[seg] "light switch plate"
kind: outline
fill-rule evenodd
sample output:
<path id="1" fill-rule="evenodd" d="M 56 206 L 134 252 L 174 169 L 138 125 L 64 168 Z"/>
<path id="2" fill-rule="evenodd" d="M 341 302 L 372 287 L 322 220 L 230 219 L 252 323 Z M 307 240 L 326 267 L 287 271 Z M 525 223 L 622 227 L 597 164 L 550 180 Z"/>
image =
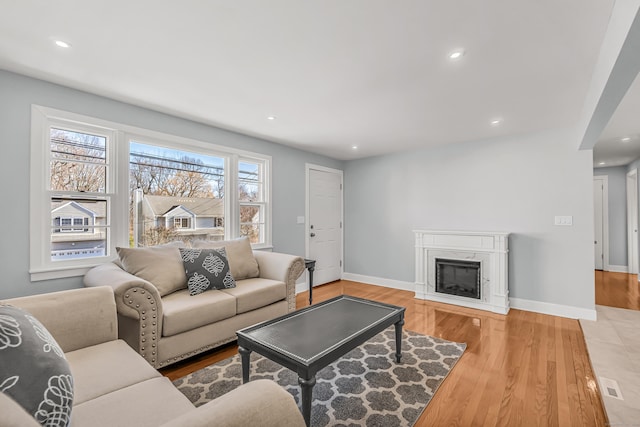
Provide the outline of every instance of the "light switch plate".
<path id="1" fill-rule="evenodd" d="M 573 220 L 572 216 L 555 216 L 554 221 L 554 225 L 561 226 L 572 226 L 573 224 Z"/>
<path id="2" fill-rule="evenodd" d="M 304 224 L 305 222 L 305 217 L 303 216 L 298 216 L 297 219 L 297 224 Z"/>

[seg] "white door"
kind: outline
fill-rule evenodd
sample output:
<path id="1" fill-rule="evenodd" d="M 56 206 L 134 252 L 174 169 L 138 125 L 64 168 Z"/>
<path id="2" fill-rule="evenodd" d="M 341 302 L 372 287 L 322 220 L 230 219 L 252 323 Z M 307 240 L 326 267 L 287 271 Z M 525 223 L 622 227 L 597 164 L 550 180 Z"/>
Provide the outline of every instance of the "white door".
<path id="1" fill-rule="evenodd" d="M 595 177 L 593 190 L 594 192 L 594 208 L 595 242 L 595 270 L 603 270 L 604 266 L 603 237 L 603 222 L 604 218 L 603 211 L 603 195 L 604 187 L 603 182 L 599 177 Z"/>
<path id="2" fill-rule="evenodd" d="M 627 218 L 628 252 L 628 272 L 631 274 L 638 274 L 638 264 L 639 260 L 638 255 L 638 192 L 637 169 L 635 169 L 627 173 Z"/>
<path id="3" fill-rule="evenodd" d="M 343 249 L 342 218 L 342 171 L 335 170 L 311 165 L 307 165 L 308 195 L 307 247 L 308 258 L 316 260 L 313 282 L 314 286 L 341 279 L 342 271 L 342 253 Z"/>

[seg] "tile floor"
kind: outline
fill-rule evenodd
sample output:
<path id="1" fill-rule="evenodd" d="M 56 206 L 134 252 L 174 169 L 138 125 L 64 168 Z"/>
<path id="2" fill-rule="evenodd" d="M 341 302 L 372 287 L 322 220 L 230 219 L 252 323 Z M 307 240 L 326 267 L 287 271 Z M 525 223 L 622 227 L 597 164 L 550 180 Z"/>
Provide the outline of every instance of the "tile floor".
<path id="1" fill-rule="evenodd" d="M 594 372 L 599 381 L 599 385 L 607 415 L 611 426 L 640 426 L 640 311 L 609 307 L 597 305 L 597 321 L 580 320 Z M 624 401 L 607 396 L 601 377 L 616 380 Z"/>

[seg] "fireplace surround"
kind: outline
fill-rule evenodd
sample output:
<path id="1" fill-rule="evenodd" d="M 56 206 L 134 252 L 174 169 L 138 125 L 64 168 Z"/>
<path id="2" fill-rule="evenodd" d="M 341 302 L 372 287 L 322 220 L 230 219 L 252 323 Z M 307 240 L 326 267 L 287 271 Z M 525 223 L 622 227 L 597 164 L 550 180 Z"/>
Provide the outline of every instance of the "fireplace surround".
<path id="1" fill-rule="evenodd" d="M 416 281 L 415 297 L 418 298 L 486 310 L 506 315 L 509 310 L 508 267 L 508 232 L 483 232 L 424 230 L 415 230 Z"/>

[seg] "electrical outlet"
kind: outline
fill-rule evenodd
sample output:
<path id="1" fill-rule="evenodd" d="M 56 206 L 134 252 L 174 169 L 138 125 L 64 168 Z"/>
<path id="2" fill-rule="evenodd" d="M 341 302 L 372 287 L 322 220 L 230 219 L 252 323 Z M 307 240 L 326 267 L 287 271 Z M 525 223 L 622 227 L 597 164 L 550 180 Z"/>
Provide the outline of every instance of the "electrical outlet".
<path id="1" fill-rule="evenodd" d="M 572 226 L 573 224 L 573 220 L 572 216 L 555 216 L 554 221 L 554 225 L 561 226 Z"/>

